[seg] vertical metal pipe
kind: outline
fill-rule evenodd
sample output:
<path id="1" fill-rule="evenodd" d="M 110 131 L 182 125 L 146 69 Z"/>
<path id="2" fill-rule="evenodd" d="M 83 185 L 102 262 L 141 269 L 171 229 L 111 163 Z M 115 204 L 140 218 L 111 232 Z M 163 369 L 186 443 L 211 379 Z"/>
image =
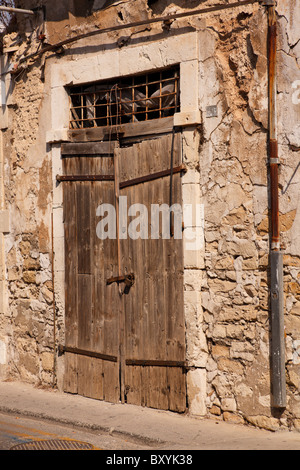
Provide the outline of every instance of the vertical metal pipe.
<path id="1" fill-rule="evenodd" d="M 284 323 L 283 288 L 283 268 L 282 253 L 274 251 L 270 253 L 271 276 L 271 294 L 270 298 L 271 312 L 271 394 L 272 398 L 271 405 L 275 408 L 286 408 L 286 390 L 285 367 L 285 352 L 284 329 Z"/>
<path id="2" fill-rule="evenodd" d="M 284 331 L 283 280 L 283 267 L 282 252 L 280 252 L 279 209 L 278 178 L 278 167 L 279 163 L 276 119 L 277 115 L 276 104 L 276 95 L 277 91 L 276 80 L 276 54 L 277 32 L 275 4 L 270 2 L 268 5 L 268 63 L 269 85 L 269 155 L 270 177 L 271 231 L 270 274 L 270 296 L 271 318 L 271 384 L 272 406 L 275 408 L 286 408 L 285 356 Z"/>

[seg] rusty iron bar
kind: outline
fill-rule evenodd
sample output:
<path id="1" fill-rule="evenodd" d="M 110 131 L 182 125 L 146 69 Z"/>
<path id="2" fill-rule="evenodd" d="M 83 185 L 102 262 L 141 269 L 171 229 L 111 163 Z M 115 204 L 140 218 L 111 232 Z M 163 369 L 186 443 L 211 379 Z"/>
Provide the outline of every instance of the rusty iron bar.
<path id="1" fill-rule="evenodd" d="M 183 361 L 159 360 L 153 360 L 133 359 L 126 359 L 125 363 L 126 365 L 139 366 L 143 366 L 170 367 L 176 367 L 188 369 L 187 362 Z"/>
<path id="2" fill-rule="evenodd" d="M 276 95 L 277 91 L 276 80 L 276 56 L 277 34 L 276 16 L 275 7 L 272 5 L 268 7 L 268 62 L 269 84 L 269 154 L 270 176 L 271 209 L 271 249 L 275 251 L 280 251 L 279 216 L 279 206 L 278 183 L 278 166 L 279 162 L 278 155 L 277 130 L 276 123 Z"/>
<path id="3" fill-rule="evenodd" d="M 135 27 L 162 22 L 163 23 L 178 19 L 210 13 L 243 6 L 251 5 L 259 2 L 262 0 L 242 0 L 236 2 L 220 5 L 215 5 L 210 7 L 188 11 L 160 17 L 155 17 L 145 20 L 130 23 L 87 32 L 62 41 L 52 45 L 47 45 L 42 49 L 33 53 L 23 57 L 19 61 L 19 65 L 29 59 L 40 56 L 46 52 L 51 51 L 60 50 L 64 46 L 83 39 L 105 33 L 122 30 Z"/>
<path id="4" fill-rule="evenodd" d="M 32 10 L 22 9 L 10 7 L 0 6 L 0 11 L 2 11 L 14 13 L 19 13 L 24 14 L 33 15 L 36 13 Z"/>
<path id="5" fill-rule="evenodd" d="M 164 177 L 168 176 L 171 174 L 171 170 L 173 173 L 185 172 L 187 171 L 185 165 L 181 165 L 173 168 L 173 170 L 169 169 L 164 170 L 144 176 L 129 180 L 121 182 L 120 183 L 120 189 L 150 181 Z"/>
<path id="6" fill-rule="evenodd" d="M 57 175 L 55 179 L 59 182 L 70 181 L 68 182 L 87 181 L 115 181 L 115 175 Z M 129 180 L 124 181 L 119 183 L 119 188 L 121 189 L 157 179 L 171 175 L 171 169 L 167 169 L 161 171 Z M 184 164 L 173 168 L 173 174 L 182 172 L 186 172 L 186 168 Z"/>
<path id="7" fill-rule="evenodd" d="M 93 351 L 68 346 L 60 345 L 58 347 L 58 354 L 61 355 L 65 353 L 65 352 L 74 354 L 79 355 L 87 356 L 88 357 L 92 357 L 111 362 L 117 362 L 118 358 L 115 356 L 100 353 Z"/>
<path id="8" fill-rule="evenodd" d="M 71 182 L 84 181 L 114 181 L 114 175 L 57 175 L 56 180 L 59 182 L 67 181 Z"/>
<path id="9" fill-rule="evenodd" d="M 164 83 L 173 84 L 176 91 L 179 78 L 177 67 L 173 70 L 169 69 L 174 74 L 164 79 L 161 72 L 159 80 L 155 79 L 149 80 L 153 73 L 144 75 L 144 80 L 137 84 L 134 81 L 135 76 L 132 76 L 132 84 L 124 86 L 122 79 L 118 84 L 118 93 L 115 97 L 115 101 L 111 101 L 110 94 L 112 90 L 107 83 L 107 90 L 103 89 L 99 90 L 96 85 L 93 90 L 86 91 L 86 87 L 82 86 L 78 92 L 78 86 L 73 86 L 70 90 L 71 111 L 70 124 L 71 129 L 80 127 L 83 128 L 90 127 L 85 124 L 92 122 L 92 127 L 106 127 L 112 119 L 118 124 L 118 118 L 120 118 L 120 125 L 123 121 L 123 118 L 130 117 L 132 122 L 134 122 L 133 117 L 140 114 L 142 117 L 141 121 L 148 119 L 150 113 L 159 113 L 159 119 L 166 117 L 161 115 L 163 111 L 176 112 L 177 103 L 175 104 L 170 103 L 163 106 L 162 98 L 169 97 L 173 97 L 175 103 L 177 99 L 177 92 L 170 92 L 163 93 L 162 84 Z M 148 92 L 150 86 L 157 85 L 157 91 L 160 91 L 160 95 L 156 95 L 153 99 Z M 81 106 L 78 102 L 79 98 L 84 98 L 85 96 L 89 97 L 93 97 L 93 104 L 88 104 L 83 100 Z M 134 91 L 145 87 L 146 91 L 144 97 L 136 97 Z M 93 109 L 94 117 L 82 117 L 82 111 Z M 107 102 L 102 104 L 97 102 L 97 97 L 104 96 L 105 92 L 108 97 Z M 96 110 L 104 112 L 106 108 L 107 114 L 107 123 L 104 125 L 105 115 L 96 115 Z M 148 109 L 148 99 L 156 101 L 156 105 L 152 109 Z M 123 101 L 122 94 L 126 90 L 131 93 L 131 100 L 127 97 Z M 146 106 L 146 117 L 144 120 L 145 110 L 139 111 L 135 104 L 142 104 L 142 108 Z M 132 106 L 131 110 L 122 110 L 123 103 L 127 106 Z M 116 105 L 116 112 L 111 112 L 111 105 Z"/>
<path id="10" fill-rule="evenodd" d="M 278 148 L 277 141 L 273 140 L 275 141 L 270 141 L 270 186 L 271 220 L 271 249 L 274 251 L 280 251 L 280 242 L 279 219 L 279 206 L 278 185 L 279 181 L 278 172 Z"/>

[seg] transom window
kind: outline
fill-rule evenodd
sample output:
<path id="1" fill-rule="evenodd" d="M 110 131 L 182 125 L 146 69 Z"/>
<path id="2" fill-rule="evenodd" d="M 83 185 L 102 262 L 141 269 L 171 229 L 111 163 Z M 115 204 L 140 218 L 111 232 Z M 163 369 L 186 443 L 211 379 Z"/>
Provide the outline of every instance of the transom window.
<path id="1" fill-rule="evenodd" d="M 105 82 L 99 82 L 92 84 L 69 87 L 70 103 L 70 128 L 75 129 L 95 127 L 112 126 L 128 123 L 164 118 L 172 115 L 179 110 L 180 105 L 179 100 L 179 67 L 173 67 L 173 68 L 145 74 L 119 78 Z"/>

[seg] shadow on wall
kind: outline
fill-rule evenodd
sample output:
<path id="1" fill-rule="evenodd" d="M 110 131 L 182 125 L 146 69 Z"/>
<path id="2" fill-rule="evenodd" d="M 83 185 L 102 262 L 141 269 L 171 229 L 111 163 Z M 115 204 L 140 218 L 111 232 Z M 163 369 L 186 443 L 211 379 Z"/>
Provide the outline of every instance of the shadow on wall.
<path id="1" fill-rule="evenodd" d="M 86 17 L 90 15 L 94 12 L 103 9 L 105 9 L 111 6 L 126 2 L 126 0 L 84 0 L 86 1 L 78 0 L 69 0 L 69 10 L 74 16 L 79 17 Z"/>
<path id="2" fill-rule="evenodd" d="M 51 0 L 44 0 L 41 2 L 46 8 L 46 20 L 54 22 L 57 21 L 62 21 L 68 19 L 70 13 L 76 17 L 86 17 L 90 16 L 94 12 L 106 8 L 115 4 L 123 3 L 125 0 L 68 0 L 63 2 L 59 1 Z M 32 2 L 29 5 L 29 2 L 22 2 L 25 4 L 19 7 L 33 8 L 36 6 L 36 2 Z"/>
<path id="3" fill-rule="evenodd" d="M 76 17 L 87 17 L 93 14 L 92 13 L 109 7 L 115 5 L 123 4 L 131 0 L 69 0 L 65 2 L 57 2 L 54 8 L 50 6 L 50 2 L 44 0 L 43 3 L 46 7 L 46 17 L 47 21 L 61 21 L 68 18 L 69 14 L 70 13 Z M 171 5 L 185 9 L 191 9 L 196 8 L 207 2 L 207 0 L 147 0 L 147 4 L 154 14 L 160 15 Z"/>
<path id="4" fill-rule="evenodd" d="M 202 4 L 207 3 L 207 0 L 147 0 L 148 5 L 155 15 L 160 15 L 171 5 L 185 9 L 191 9 L 196 8 L 201 6 Z"/>

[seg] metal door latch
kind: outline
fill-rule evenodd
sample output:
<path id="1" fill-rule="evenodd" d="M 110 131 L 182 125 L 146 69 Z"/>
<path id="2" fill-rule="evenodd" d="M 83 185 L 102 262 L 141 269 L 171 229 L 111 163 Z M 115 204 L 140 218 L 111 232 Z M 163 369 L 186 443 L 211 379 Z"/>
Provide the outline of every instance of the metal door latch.
<path id="1" fill-rule="evenodd" d="M 133 273 L 131 273 L 127 275 L 114 277 L 107 279 L 107 285 L 109 285 L 116 282 L 117 283 L 125 283 L 125 287 L 123 293 L 127 294 L 132 286 L 133 286 L 135 279 L 135 277 Z"/>

